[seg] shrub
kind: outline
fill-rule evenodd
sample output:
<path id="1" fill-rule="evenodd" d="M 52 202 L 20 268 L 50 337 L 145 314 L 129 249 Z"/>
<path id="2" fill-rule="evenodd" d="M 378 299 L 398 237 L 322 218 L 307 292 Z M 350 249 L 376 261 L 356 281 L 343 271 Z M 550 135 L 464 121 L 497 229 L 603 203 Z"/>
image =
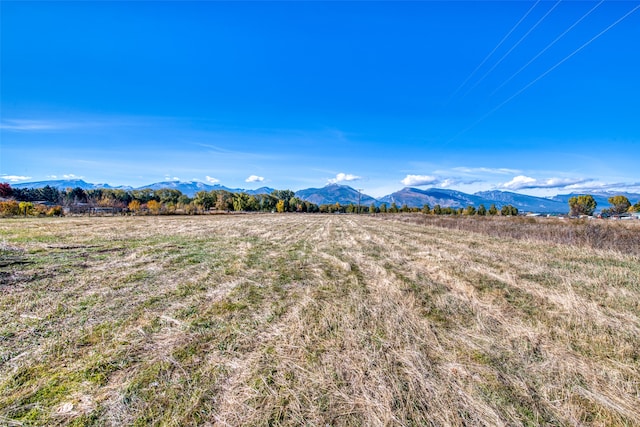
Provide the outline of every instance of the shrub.
<path id="1" fill-rule="evenodd" d="M 56 216 L 61 217 L 59 216 L 64 216 L 63 210 L 62 206 L 57 205 L 50 208 L 46 213 L 47 216 Z"/>
<path id="2" fill-rule="evenodd" d="M 12 201 L 0 202 L 0 216 L 6 217 L 9 216 L 13 216 L 20 215 L 20 207 L 17 201 L 11 200 Z"/>

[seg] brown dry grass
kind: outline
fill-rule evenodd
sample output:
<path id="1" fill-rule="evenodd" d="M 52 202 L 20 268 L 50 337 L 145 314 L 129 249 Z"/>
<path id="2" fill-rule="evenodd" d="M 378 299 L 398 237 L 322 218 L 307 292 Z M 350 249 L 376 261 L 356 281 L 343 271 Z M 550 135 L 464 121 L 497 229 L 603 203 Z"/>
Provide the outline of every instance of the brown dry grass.
<path id="1" fill-rule="evenodd" d="M 408 214 L 380 215 L 383 219 L 415 223 L 452 229 L 483 233 L 494 237 L 524 240 L 531 240 L 570 245 L 589 248 L 611 250 L 640 256 L 640 221 L 632 220 L 628 221 L 595 219 L 578 219 L 537 217 L 463 216 Z"/>
<path id="2" fill-rule="evenodd" d="M 616 252 L 505 238 L 362 216 L 330 215 L 257 215 L 240 217 L 73 218 L 2 221 L 0 229 L 0 425 L 543 425 L 640 425 L 640 262 L 638 257 Z"/>

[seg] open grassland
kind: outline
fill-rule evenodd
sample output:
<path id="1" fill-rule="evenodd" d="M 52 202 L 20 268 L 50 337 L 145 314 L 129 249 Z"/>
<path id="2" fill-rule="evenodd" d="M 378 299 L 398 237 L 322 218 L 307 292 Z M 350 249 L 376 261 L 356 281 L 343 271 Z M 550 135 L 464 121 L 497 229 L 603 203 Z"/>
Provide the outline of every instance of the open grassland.
<path id="1" fill-rule="evenodd" d="M 640 425 L 640 261 L 636 255 L 556 244 L 494 237 L 479 233 L 347 215 L 246 215 L 241 216 L 81 218 L 6 220 L 0 222 L 0 425 L 624 425 Z"/>

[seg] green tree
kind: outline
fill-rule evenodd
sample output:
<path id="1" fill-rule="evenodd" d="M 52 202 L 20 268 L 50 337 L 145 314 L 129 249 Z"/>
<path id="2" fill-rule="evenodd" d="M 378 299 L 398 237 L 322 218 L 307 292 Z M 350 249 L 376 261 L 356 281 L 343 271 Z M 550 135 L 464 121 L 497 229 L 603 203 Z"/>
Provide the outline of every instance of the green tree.
<path id="1" fill-rule="evenodd" d="M 436 204 L 433 209 L 433 213 L 436 215 L 441 215 L 442 213 L 442 209 L 440 205 L 438 204 Z"/>
<path id="2" fill-rule="evenodd" d="M 260 209 L 260 203 L 257 197 L 253 195 L 252 195 L 248 197 L 247 203 L 246 210 L 251 211 L 259 211 Z"/>
<path id="3" fill-rule="evenodd" d="M 87 195 L 84 189 L 80 188 L 81 187 L 77 187 L 72 189 L 67 192 L 67 200 L 68 200 L 72 203 L 86 203 L 87 201 Z"/>
<path id="4" fill-rule="evenodd" d="M 215 192 L 199 191 L 195 195 L 193 200 L 194 204 L 201 207 L 205 211 L 210 209 L 216 205 L 217 200 L 217 196 Z"/>
<path id="5" fill-rule="evenodd" d="M 464 215 L 471 216 L 476 214 L 476 212 L 477 212 L 475 207 L 471 205 L 469 205 L 465 208 L 464 213 Z"/>
<path id="6" fill-rule="evenodd" d="M 609 210 L 610 214 L 617 215 L 627 212 L 631 206 L 631 204 L 627 197 L 623 195 L 615 195 L 617 196 L 609 197 L 608 202 L 613 206 Z"/>
<path id="7" fill-rule="evenodd" d="M 268 194 L 259 194 L 255 196 L 256 197 L 259 208 L 257 209 L 266 212 L 276 212 L 276 205 L 279 200 L 272 195 Z"/>
<path id="8" fill-rule="evenodd" d="M 501 209 L 501 215 L 504 216 L 517 216 L 518 214 L 518 209 L 511 205 L 504 205 Z"/>
<path id="9" fill-rule="evenodd" d="M 405 213 L 410 211 L 410 210 L 407 204 L 405 202 L 405 205 L 404 203 L 400 209 L 400 211 Z"/>
<path id="10" fill-rule="evenodd" d="M 146 188 L 147 189 L 136 190 L 132 190 L 131 193 L 132 198 L 139 201 L 143 204 L 148 202 L 148 201 L 153 199 L 154 195 L 153 194 L 153 190 Z"/>
<path id="11" fill-rule="evenodd" d="M 233 194 L 225 190 L 219 190 L 215 192 L 216 196 L 216 201 L 215 208 L 220 211 L 229 211 L 233 209 Z"/>
<path id="12" fill-rule="evenodd" d="M 633 205 L 631 209 L 635 212 L 640 212 L 640 201 L 639 201 L 634 205 Z"/>
<path id="13" fill-rule="evenodd" d="M 570 198 L 568 202 L 570 209 L 570 216 L 588 215 L 592 215 L 596 208 L 597 204 L 596 200 L 590 195 L 581 195 L 579 196 L 575 196 Z"/>
<path id="14" fill-rule="evenodd" d="M 376 212 L 376 207 L 374 203 L 371 203 L 370 207 L 369 205 L 369 213 L 371 214 L 375 214 Z"/>
<path id="15" fill-rule="evenodd" d="M 248 206 L 249 206 L 249 196 L 247 193 L 241 192 L 243 193 L 234 193 L 233 196 L 233 205 L 234 211 L 238 212 L 241 211 L 246 211 Z"/>
<path id="16" fill-rule="evenodd" d="M 41 200 L 53 203 L 60 203 L 62 198 L 58 189 L 48 185 L 40 189 L 41 196 Z"/>
<path id="17" fill-rule="evenodd" d="M 182 192 L 176 189 L 163 188 L 154 191 L 153 194 L 155 199 L 165 204 L 171 203 L 176 204 L 182 194 Z"/>
<path id="18" fill-rule="evenodd" d="M 430 214 L 431 212 L 431 210 L 429 204 L 424 204 L 421 211 L 424 214 Z"/>
<path id="19" fill-rule="evenodd" d="M 488 213 L 490 216 L 494 216 L 497 215 L 498 211 L 495 205 L 496 204 L 491 204 L 490 209 L 489 207 Z"/>
<path id="20" fill-rule="evenodd" d="M 485 208 L 484 204 L 480 204 L 477 211 L 477 215 L 482 216 L 486 216 L 487 212 L 486 208 Z"/>
<path id="21" fill-rule="evenodd" d="M 382 213 L 386 213 L 387 211 L 387 207 L 386 203 L 382 203 L 379 208 L 379 211 Z"/>
<path id="22" fill-rule="evenodd" d="M 293 191 L 289 190 L 276 190 L 272 191 L 271 195 L 275 197 L 279 200 L 283 200 L 287 201 L 294 197 L 295 197 L 295 193 Z"/>
<path id="23" fill-rule="evenodd" d="M 398 212 L 398 208 L 395 202 L 393 202 L 390 207 L 389 210 L 390 213 L 396 213 Z"/>

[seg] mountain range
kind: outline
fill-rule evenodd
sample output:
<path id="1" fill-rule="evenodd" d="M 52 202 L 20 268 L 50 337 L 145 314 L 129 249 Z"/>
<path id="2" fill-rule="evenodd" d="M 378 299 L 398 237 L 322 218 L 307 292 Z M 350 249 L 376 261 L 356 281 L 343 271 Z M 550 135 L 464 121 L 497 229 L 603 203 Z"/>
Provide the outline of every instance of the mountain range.
<path id="1" fill-rule="evenodd" d="M 295 192 L 296 197 L 319 205 L 340 203 L 342 205 L 355 204 L 359 203 L 363 206 L 387 204 L 395 203 L 399 207 L 405 204 L 411 207 L 422 207 L 425 203 L 432 207 L 438 204 L 442 207 L 465 207 L 469 205 L 477 207 L 483 203 L 487 209 L 493 203 L 499 209 L 505 205 L 512 205 L 524 212 L 551 213 L 568 213 L 568 201 L 571 197 L 585 193 L 562 194 L 547 198 L 531 196 L 512 192 L 494 190 L 469 194 L 455 190 L 432 188 L 424 190 L 411 187 L 407 187 L 386 196 L 376 199 L 349 186 L 337 184 L 330 184 L 321 188 L 309 188 Z M 191 198 L 199 191 L 225 190 L 233 193 L 242 192 L 253 195 L 262 194 L 269 194 L 275 190 L 266 186 L 253 190 L 226 187 L 218 184 L 212 185 L 196 181 L 185 182 L 179 181 L 166 181 L 135 188 L 127 186 L 114 187 L 107 184 L 93 184 L 80 180 L 52 180 L 11 185 L 15 188 L 39 188 L 49 186 L 63 190 L 67 188 L 81 188 L 85 190 L 99 188 L 131 190 L 169 188 L 178 190 Z M 623 194 L 633 203 L 640 201 L 640 194 L 634 193 L 606 192 L 590 192 L 597 202 L 598 210 L 609 207 L 608 198 L 614 195 Z"/>

